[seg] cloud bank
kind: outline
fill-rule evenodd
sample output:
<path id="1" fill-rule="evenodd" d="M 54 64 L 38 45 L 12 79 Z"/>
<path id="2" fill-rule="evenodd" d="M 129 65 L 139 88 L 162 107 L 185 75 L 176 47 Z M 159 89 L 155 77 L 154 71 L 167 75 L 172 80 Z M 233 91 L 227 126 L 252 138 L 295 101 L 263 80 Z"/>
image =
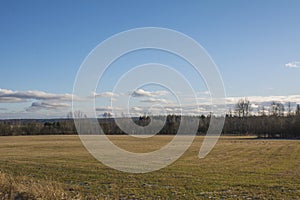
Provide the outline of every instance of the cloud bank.
<path id="1" fill-rule="evenodd" d="M 133 115 L 139 116 L 146 113 L 151 114 L 175 114 L 194 115 L 209 114 L 211 111 L 211 100 L 207 92 L 199 92 L 197 96 L 198 106 L 195 102 L 192 97 L 187 95 L 185 100 L 179 105 L 173 102 L 170 98 L 170 93 L 164 90 L 158 91 L 147 91 L 142 89 L 138 89 L 132 93 L 132 96 L 136 97 L 138 101 L 132 101 L 135 102 L 128 107 L 122 107 L 128 103 L 120 104 L 119 107 L 112 109 L 111 105 L 106 107 L 107 102 L 96 104 L 96 111 L 99 116 L 105 112 L 116 112 L 112 115 L 119 116 L 128 113 L 128 108 L 132 116 Z M 14 117 L 23 118 L 27 116 L 34 117 L 40 117 L 42 116 L 49 117 L 59 116 L 64 117 L 71 107 L 72 94 L 60 94 L 48 93 L 41 91 L 16 91 L 4 89 L 0 89 L 0 106 L 2 102 L 0 110 L 0 118 Z M 286 106 L 289 101 L 293 108 L 298 104 L 300 104 L 300 95 L 283 95 L 281 96 L 266 96 L 228 97 L 226 98 L 227 108 L 233 110 L 239 99 L 246 98 L 250 101 L 251 106 L 254 110 L 258 110 L 263 106 L 267 109 L 273 101 L 280 102 Z M 103 93 L 93 93 L 93 97 L 104 98 L 113 98 L 117 97 L 122 100 L 127 98 L 126 93 L 101 92 Z M 11 110 L 12 106 L 4 107 L 11 102 L 14 108 L 19 106 L 19 110 Z M 90 96 L 85 99 L 81 99 L 80 101 L 90 102 Z M 221 108 L 220 105 L 214 105 L 215 109 Z M 24 102 L 29 104 L 25 107 Z"/>

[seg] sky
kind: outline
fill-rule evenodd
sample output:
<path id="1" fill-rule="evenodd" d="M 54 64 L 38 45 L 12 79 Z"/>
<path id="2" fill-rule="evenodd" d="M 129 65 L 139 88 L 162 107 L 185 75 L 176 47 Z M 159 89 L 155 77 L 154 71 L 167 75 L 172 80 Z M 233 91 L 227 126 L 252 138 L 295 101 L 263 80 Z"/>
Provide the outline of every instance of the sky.
<path id="1" fill-rule="evenodd" d="M 84 60 L 97 45 L 111 36 L 130 29 L 146 27 L 160 27 L 176 30 L 194 39 L 206 50 L 217 66 L 223 80 L 228 103 L 232 105 L 240 98 L 246 97 L 253 103 L 253 107 L 258 107 L 263 104 L 267 106 L 273 100 L 283 102 L 291 101 L 294 105 L 300 102 L 300 11 L 300 0 L 271 0 L 243 1 L 237 0 L 219 1 L 215 0 L 209 1 L 144 1 L 131 0 L 125 1 L 86 1 L 72 0 L 34 1 L 0 0 L 0 118 L 44 118 L 65 117 L 71 109 L 73 88 L 74 82 L 79 69 Z M 96 110 L 100 113 L 110 110 L 111 100 L 131 96 L 131 108 L 136 114 L 148 112 L 145 108 L 153 106 L 151 113 L 159 114 L 163 111 L 159 107 L 165 107 L 164 112 L 176 112 L 176 96 L 168 95 L 173 91 L 166 92 L 168 88 L 160 86 L 148 86 L 120 92 L 115 94 L 112 90 L 119 77 L 135 65 L 150 62 L 166 63 L 173 66 L 194 86 L 201 108 L 197 109 L 187 101 L 182 103 L 184 107 L 190 107 L 185 111 L 193 114 L 208 113 L 209 92 L 202 77 L 197 77 L 191 67 L 178 58 L 165 52 L 146 50 L 124 56 L 109 69 L 98 86 L 96 91 L 91 91 L 91 95 L 96 99 Z M 126 111 L 118 107 L 115 115 L 121 115 Z M 77 101 L 86 101 L 82 99 Z"/>

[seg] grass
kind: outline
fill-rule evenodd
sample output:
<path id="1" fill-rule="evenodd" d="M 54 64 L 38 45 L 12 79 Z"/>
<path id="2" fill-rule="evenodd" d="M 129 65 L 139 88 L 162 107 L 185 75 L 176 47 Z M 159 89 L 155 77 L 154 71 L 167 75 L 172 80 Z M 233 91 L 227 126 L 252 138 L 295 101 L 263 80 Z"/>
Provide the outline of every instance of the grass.
<path id="1" fill-rule="evenodd" d="M 67 192 L 63 189 L 62 184 L 47 180 L 35 180 L 31 178 L 24 176 L 13 176 L 0 172 L 0 199 L 65 199 L 78 198 L 82 198 L 79 193 L 71 193 L 71 191 Z"/>
<path id="2" fill-rule="evenodd" d="M 161 170 L 145 174 L 132 174 L 120 172 L 105 166 L 93 158 L 85 149 L 77 136 L 19 136 L 15 137 L 0 137 L 0 199 L 12 199 L 19 195 L 26 199 L 144 199 L 271 199 L 300 199 L 300 140 L 261 140 L 244 137 L 222 137 L 209 155 L 203 159 L 197 159 L 198 152 L 204 137 L 197 137 L 191 147 L 181 158 L 171 165 Z M 127 136 L 110 136 L 111 140 L 116 144 L 125 149 L 136 152 L 143 152 L 152 151 L 169 142 L 173 136 L 158 136 L 148 139 L 132 139 Z"/>

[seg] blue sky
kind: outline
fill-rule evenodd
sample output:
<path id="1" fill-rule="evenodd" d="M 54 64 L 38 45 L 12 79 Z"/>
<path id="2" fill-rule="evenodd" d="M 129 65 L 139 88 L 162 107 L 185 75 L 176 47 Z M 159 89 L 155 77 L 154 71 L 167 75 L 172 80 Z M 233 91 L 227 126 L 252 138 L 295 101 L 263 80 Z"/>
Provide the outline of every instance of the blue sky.
<path id="1" fill-rule="evenodd" d="M 141 27 L 162 27 L 177 30 L 193 38 L 205 48 L 217 65 L 222 76 L 228 97 L 252 97 L 259 102 L 258 98 L 267 99 L 271 96 L 280 96 L 281 101 L 286 96 L 296 96 L 300 94 L 299 88 L 300 82 L 300 1 L 295 0 L 281 1 L 193 1 L 60 1 L 18 1 L 0 0 L 0 89 L 0 118 L 17 117 L 55 117 L 64 116 L 66 111 L 70 108 L 68 98 L 63 99 L 62 95 L 72 94 L 73 85 L 76 74 L 82 62 L 92 49 L 102 41 L 115 34 L 129 29 Z M 28 91 L 35 91 L 34 95 L 27 97 L 25 101 L 11 102 L 2 94 L 15 93 L 28 94 Z M 54 97 L 50 100 L 41 96 L 50 94 L 55 96 L 57 101 L 53 102 Z M 292 101 L 299 103 L 297 98 L 292 97 Z M 30 109 L 34 107 L 46 109 Z"/>

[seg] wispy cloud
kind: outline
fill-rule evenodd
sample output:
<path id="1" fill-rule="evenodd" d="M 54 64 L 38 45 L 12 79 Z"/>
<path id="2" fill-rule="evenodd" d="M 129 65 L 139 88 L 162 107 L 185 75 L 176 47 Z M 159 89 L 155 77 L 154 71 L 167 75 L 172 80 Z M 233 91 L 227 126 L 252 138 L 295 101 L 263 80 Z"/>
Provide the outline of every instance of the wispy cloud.
<path id="1" fill-rule="evenodd" d="M 142 89 L 137 89 L 139 90 L 135 90 L 132 94 L 133 97 L 152 97 L 163 96 L 169 93 L 168 92 L 168 91 L 163 90 L 159 91 L 146 91 Z"/>
<path id="2" fill-rule="evenodd" d="M 40 101 L 42 102 L 33 102 L 30 107 L 25 110 L 28 111 L 34 111 L 44 109 L 48 110 L 59 109 L 66 108 L 70 107 L 70 104 L 66 103 L 50 102 Z"/>
<path id="3" fill-rule="evenodd" d="M 148 103 L 166 103 L 164 104 L 169 103 L 171 103 L 165 99 L 159 98 L 161 99 L 155 98 L 147 98 L 149 99 L 144 99 L 139 102 Z"/>
<path id="4" fill-rule="evenodd" d="M 104 107 L 100 107 L 96 108 L 96 111 L 101 112 L 106 112 L 119 111 L 123 111 L 121 108 L 114 106 L 115 107 L 111 106 L 108 106 Z M 125 111 L 125 108 L 124 109 Z"/>
<path id="5" fill-rule="evenodd" d="M 67 101 L 71 101 L 72 99 L 72 95 L 70 94 L 58 94 L 48 93 L 41 91 L 14 91 L 0 88 L 0 103 L 8 103 L 25 102 L 29 100 L 52 100 Z"/>
<path id="6" fill-rule="evenodd" d="M 136 107 L 132 107 L 131 110 L 135 112 L 144 112 L 144 109 L 142 107 L 134 106 Z"/>
<path id="7" fill-rule="evenodd" d="M 210 96 L 210 91 L 206 90 L 208 91 L 201 91 L 197 92 L 197 95 L 201 96 L 205 95 L 203 96 Z"/>
<path id="8" fill-rule="evenodd" d="M 110 98 L 120 96 L 118 94 L 111 92 L 105 92 L 101 93 L 93 93 L 93 97 L 104 98 Z"/>
<path id="9" fill-rule="evenodd" d="M 267 104 L 274 101 L 283 103 L 287 103 L 289 102 L 293 103 L 300 104 L 300 95 L 289 95 L 285 96 L 251 96 L 245 97 L 251 102 L 251 103 L 262 104 Z M 239 99 L 246 98 L 244 97 L 228 97 L 227 96 L 226 100 L 228 104 L 235 104 Z"/>
<path id="10" fill-rule="evenodd" d="M 292 61 L 294 62 L 290 62 L 286 64 L 285 63 L 285 67 L 290 68 L 300 68 L 300 61 Z"/>

